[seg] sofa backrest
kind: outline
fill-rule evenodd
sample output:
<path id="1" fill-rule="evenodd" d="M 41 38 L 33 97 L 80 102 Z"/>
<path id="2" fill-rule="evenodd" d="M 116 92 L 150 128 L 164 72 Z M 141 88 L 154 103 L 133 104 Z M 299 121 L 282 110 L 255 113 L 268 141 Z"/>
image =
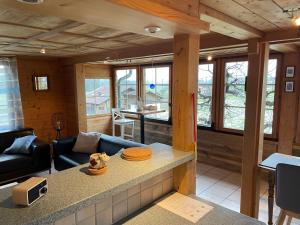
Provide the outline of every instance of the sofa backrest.
<path id="1" fill-rule="evenodd" d="M 34 130 L 31 128 L 25 128 L 21 129 L 9 131 L 0 132 L 0 153 L 1 153 L 7 148 L 11 146 L 15 139 L 16 138 L 25 136 L 34 134 Z"/>
<path id="2" fill-rule="evenodd" d="M 98 152 L 104 152 L 108 155 L 110 156 L 115 154 L 121 150 L 122 148 L 137 147 L 145 146 L 145 145 L 135 142 L 122 139 L 122 138 L 101 134 L 101 135 L 98 147 Z"/>

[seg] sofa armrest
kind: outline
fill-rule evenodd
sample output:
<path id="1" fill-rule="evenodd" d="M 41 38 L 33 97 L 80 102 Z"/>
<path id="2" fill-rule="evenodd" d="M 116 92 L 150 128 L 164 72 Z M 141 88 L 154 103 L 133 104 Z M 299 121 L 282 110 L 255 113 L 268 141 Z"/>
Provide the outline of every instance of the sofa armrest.
<path id="1" fill-rule="evenodd" d="M 55 140 L 52 142 L 53 146 L 53 156 L 54 158 L 61 154 L 69 152 L 71 152 L 75 144 L 77 137 L 70 137 L 68 138 L 61 139 L 59 140 Z"/>
<path id="2" fill-rule="evenodd" d="M 42 141 L 37 139 L 30 145 L 32 157 L 34 158 L 34 167 L 38 169 L 49 169 L 51 166 L 51 154 L 50 145 Z"/>

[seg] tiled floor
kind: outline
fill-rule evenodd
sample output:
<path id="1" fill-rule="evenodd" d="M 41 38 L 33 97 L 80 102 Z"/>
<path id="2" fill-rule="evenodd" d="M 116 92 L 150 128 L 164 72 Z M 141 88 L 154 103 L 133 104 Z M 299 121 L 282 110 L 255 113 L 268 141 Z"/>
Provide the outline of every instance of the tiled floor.
<path id="1" fill-rule="evenodd" d="M 201 163 L 197 165 L 197 188 L 196 193 L 199 197 L 223 206 L 232 210 L 239 212 L 240 208 L 240 196 L 241 190 L 240 185 L 241 175 L 238 173 L 236 173 Z M 260 193 L 260 197 L 259 220 L 267 223 L 268 213 L 268 193 L 267 189 L 268 187 L 267 182 L 261 181 Z M 273 222 L 276 222 L 280 211 L 279 207 L 275 205 L 274 210 L 274 217 Z M 300 225 L 300 220 L 293 219 L 292 222 L 293 225 Z"/>

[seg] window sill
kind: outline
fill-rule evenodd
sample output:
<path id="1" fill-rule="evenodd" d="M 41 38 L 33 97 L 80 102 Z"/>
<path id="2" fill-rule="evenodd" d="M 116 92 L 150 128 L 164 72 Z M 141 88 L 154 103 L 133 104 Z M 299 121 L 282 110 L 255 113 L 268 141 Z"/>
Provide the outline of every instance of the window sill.
<path id="1" fill-rule="evenodd" d="M 109 113 L 105 114 L 103 114 L 93 115 L 87 116 L 87 119 L 90 119 L 102 117 L 106 117 L 110 116 L 111 118 L 111 114 Z"/>

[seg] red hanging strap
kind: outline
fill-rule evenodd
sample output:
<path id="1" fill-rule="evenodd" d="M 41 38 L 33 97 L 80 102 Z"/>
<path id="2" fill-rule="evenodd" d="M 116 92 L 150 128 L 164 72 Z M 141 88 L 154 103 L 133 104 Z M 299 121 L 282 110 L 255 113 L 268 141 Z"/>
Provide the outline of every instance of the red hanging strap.
<path id="1" fill-rule="evenodd" d="M 192 98 L 193 110 L 193 114 L 194 130 L 194 143 L 197 143 L 197 129 L 196 114 L 196 109 L 195 105 L 196 107 L 196 101 L 195 103 L 196 98 L 195 97 L 195 93 L 192 93 Z"/>

